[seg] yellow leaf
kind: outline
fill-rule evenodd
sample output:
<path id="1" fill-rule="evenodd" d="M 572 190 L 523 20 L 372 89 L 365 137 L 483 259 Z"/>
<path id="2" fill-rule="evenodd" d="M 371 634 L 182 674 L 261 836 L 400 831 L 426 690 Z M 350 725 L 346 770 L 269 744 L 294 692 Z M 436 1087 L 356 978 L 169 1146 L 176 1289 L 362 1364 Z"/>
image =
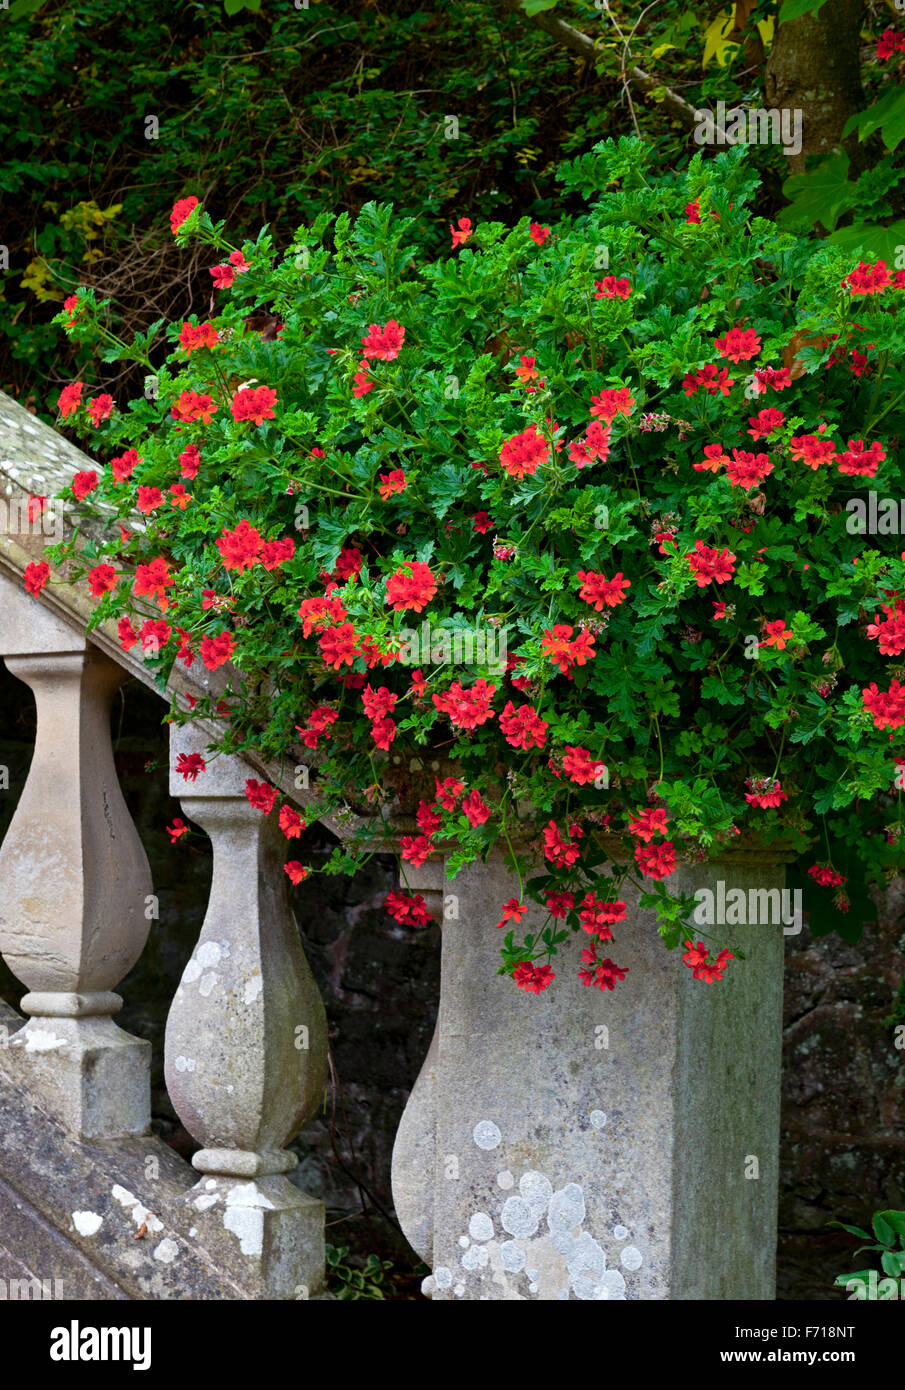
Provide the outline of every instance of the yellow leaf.
<path id="1" fill-rule="evenodd" d="M 720 66 L 725 66 L 733 51 L 739 48 L 737 44 L 729 42 L 726 36 L 731 33 L 734 26 L 734 14 L 732 9 L 720 12 L 704 32 L 704 55 L 702 65 L 705 69 L 714 56 Z"/>
<path id="2" fill-rule="evenodd" d="M 774 19 L 772 16 L 765 20 L 758 22 L 757 27 L 765 47 L 769 47 L 773 43 L 775 23 Z"/>
<path id="3" fill-rule="evenodd" d="M 676 46 L 670 43 L 663 43 L 654 48 L 651 55 L 655 60 L 671 49 L 675 49 Z"/>

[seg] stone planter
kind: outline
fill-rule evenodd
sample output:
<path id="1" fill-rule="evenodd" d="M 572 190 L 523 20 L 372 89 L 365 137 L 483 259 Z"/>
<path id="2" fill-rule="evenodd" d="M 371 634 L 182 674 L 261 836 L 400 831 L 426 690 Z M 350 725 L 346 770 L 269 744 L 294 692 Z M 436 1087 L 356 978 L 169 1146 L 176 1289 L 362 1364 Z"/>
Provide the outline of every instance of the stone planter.
<path id="1" fill-rule="evenodd" d="M 424 1291 L 435 1299 L 772 1299 L 777 1211 L 783 934 L 782 922 L 706 929 L 731 940 L 747 957 L 732 961 L 721 983 L 700 982 L 660 941 L 653 916 L 624 889 L 630 916 L 617 930 L 613 957 L 630 972 L 611 994 L 587 988 L 577 978 L 579 942 L 571 941 L 554 963 L 556 983 L 542 996 L 525 995 L 497 971 L 499 905 L 520 890 L 500 857 L 470 866 L 448 882 L 438 861 L 406 874 L 411 889 L 427 893 L 434 911 L 444 902 L 441 998 L 436 1034 L 400 1125 L 392 1164 L 396 1209 L 408 1239 L 433 1270 Z M 704 866 L 680 865 L 669 883 L 689 894 L 725 883 L 732 890 L 782 889 L 788 853 L 753 850 Z"/>

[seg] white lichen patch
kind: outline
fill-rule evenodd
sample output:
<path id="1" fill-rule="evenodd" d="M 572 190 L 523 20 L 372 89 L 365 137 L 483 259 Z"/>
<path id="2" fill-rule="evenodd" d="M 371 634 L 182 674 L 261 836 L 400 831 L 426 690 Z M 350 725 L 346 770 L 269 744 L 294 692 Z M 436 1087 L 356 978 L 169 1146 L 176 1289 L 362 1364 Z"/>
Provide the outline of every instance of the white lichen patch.
<path id="1" fill-rule="evenodd" d="M 259 973 L 245 982 L 243 999 L 245 1004 L 249 1005 L 255 1002 L 262 992 L 263 988 L 263 980 Z"/>
<path id="2" fill-rule="evenodd" d="M 71 1214 L 73 1223 L 79 1235 L 86 1238 L 95 1235 L 102 1225 L 103 1219 L 99 1214 L 88 1211 L 76 1211 Z"/>
<path id="3" fill-rule="evenodd" d="M 61 1037 L 46 1029 L 32 1028 L 28 1027 L 22 1030 L 20 1038 L 12 1038 L 11 1046 L 21 1046 L 24 1042 L 26 1053 L 45 1053 L 66 1047 L 68 1043 L 67 1037 Z"/>
<path id="4" fill-rule="evenodd" d="M 503 1137 L 498 1126 L 493 1121 L 485 1120 L 475 1125 L 473 1132 L 474 1143 L 481 1149 L 489 1151 L 499 1146 Z"/>
<path id="5" fill-rule="evenodd" d="M 194 1072 L 196 1068 L 196 1064 L 195 1059 L 188 1058 L 183 1055 L 180 1055 L 175 1058 L 174 1065 L 177 1072 Z"/>
<path id="6" fill-rule="evenodd" d="M 176 1258 L 179 1253 L 179 1247 L 176 1241 L 169 1238 L 164 1238 L 153 1251 L 153 1257 L 163 1263 L 168 1264 L 172 1263 Z"/>

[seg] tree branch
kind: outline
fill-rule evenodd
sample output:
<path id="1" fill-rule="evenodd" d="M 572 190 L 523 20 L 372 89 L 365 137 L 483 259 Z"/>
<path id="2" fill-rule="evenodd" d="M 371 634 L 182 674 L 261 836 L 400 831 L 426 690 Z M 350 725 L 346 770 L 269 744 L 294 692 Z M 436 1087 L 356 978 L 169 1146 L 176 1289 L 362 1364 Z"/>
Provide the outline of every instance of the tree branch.
<path id="1" fill-rule="evenodd" d="M 559 44 L 570 49 L 586 60 L 592 60 L 597 57 L 597 42 L 587 35 L 548 12 L 540 12 L 529 18 L 521 8 L 520 0 L 501 0 L 503 7 L 524 21 L 528 19 L 546 32 Z M 656 88 L 663 92 L 662 104 L 676 120 L 691 130 L 698 124 L 694 108 L 677 93 L 656 78 L 635 65 L 624 67 L 623 75 L 626 80 L 634 83 L 645 93 Z"/>

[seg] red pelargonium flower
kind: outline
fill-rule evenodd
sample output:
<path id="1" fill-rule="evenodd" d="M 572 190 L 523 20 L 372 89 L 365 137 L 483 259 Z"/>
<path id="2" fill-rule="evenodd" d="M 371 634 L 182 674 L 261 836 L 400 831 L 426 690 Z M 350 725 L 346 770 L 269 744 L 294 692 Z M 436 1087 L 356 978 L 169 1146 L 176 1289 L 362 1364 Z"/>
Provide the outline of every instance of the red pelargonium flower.
<path id="1" fill-rule="evenodd" d="M 394 494 L 403 492 L 407 485 L 404 470 L 393 470 L 386 474 L 379 475 L 379 494 L 382 500 L 387 500 Z"/>
<path id="2" fill-rule="evenodd" d="M 612 991 L 616 982 L 623 980 L 629 972 L 627 968 L 618 967 L 609 957 L 600 962 L 596 957 L 596 947 L 590 947 L 581 952 L 582 967 L 579 971 L 579 979 L 586 986 Z"/>
<path id="3" fill-rule="evenodd" d="M 225 529 L 216 542 L 224 568 L 228 570 L 234 569 L 241 573 L 255 565 L 259 558 L 263 543 L 261 535 L 247 520 L 241 520 L 232 532 Z"/>
<path id="4" fill-rule="evenodd" d="M 703 389 L 707 394 L 712 395 L 721 394 L 727 397 L 731 387 L 735 386 L 735 379 L 729 377 L 727 368 L 720 369 L 716 364 L 708 364 L 686 375 L 683 381 L 683 389 L 686 395 L 690 397 L 695 394 L 698 389 Z"/>
<path id="5" fill-rule="evenodd" d="M 213 671 L 229 661 L 235 648 L 235 639 L 229 632 L 224 631 L 214 637 L 203 636 L 200 646 L 201 659 L 208 670 Z"/>
<path id="6" fill-rule="evenodd" d="M 777 392 L 784 390 L 792 385 L 791 371 L 787 368 L 762 367 L 754 370 L 754 387 L 758 394 L 763 394 L 770 388 Z"/>
<path id="7" fill-rule="evenodd" d="M 291 537 L 286 537 L 278 540 L 265 541 L 261 547 L 259 559 L 266 571 L 272 571 L 280 567 L 293 558 L 295 551 L 295 543 Z"/>
<path id="8" fill-rule="evenodd" d="M 162 611 L 166 611 L 167 605 L 166 588 L 174 585 L 174 581 L 170 574 L 167 561 L 161 557 L 157 557 L 149 562 L 137 564 L 133 592 L 136 597 L 147 597 L 156 599 Z"/>
<path id="9" fill-rule="evenodd" d="M 402 836 L 400 841 L 401 849 L 401 856 L 404 861 L 411 863 L 413 867 L 417 868 L 422 866 L 433 851 L 433 846 L 431 838 L 423 835 L 417 836 Z"/>
<path id="10" fill-rule="evenodd" d="M 214 348 L 219 341 L 217 331 L 210 322 L 194 325 L 186 321 L 182 326 L 179 336 L 180 345 L 186 352 L 190 353 L 201 348 Z"/>
<path id="11" fill-rule="evenodd" d="M 395 320 L 389 319 L 385 325 L 371 324 L 362 340 L 362 358 L 389 361 L 397 358 L 404 342 L 405 328 Z"/>
<path id="12" fill-rule="evenodd" d="M 199 449 L 194 445 L 189 445 L 178 456 L 182 477 L 188 480 L 193 480 L 197 475 L 200 467 L 201 457 Z"/>
<path id="13" fill-rule="evenodd" d="M 450 229 L 453 249 L 465 243 L 473 235 L 473 229 L 470 219 L 466 217 L 458 218 L 457 228 L 450 224 Z"/>
<path id="14" fill-rule="evenodd" d="M 517 987 L 529 993 L 539 994 L 549 986 L 555 978 L 555 974 L 549 965 L 536 966 L 529 962 L 522 962 L 514 967 L 512 975 Z"/>
<path id="15" fill-rule="evenodd" d="M 441 806 L 448 811 L 455 811 L 457 800 L 465 790 L 465 784 L 456 778 L 449 775 L 442 782 L 435 777 L 435 783 L 437 799 Z"/>
<path id="16" fill-rule="evenodd" d="M 184 422 L 189 422 L 200 419 L 203 423 L 207 424 L 211 422 L 213 415 L 219 409 L 210 394 L 187 390 L 182 392 L 173 405 L 171 411 L 172 418 Z"/>
<path id="17" fill-rule="evenodd" d="M 655 835 L 666 835 L 668 822 L 666 811 L 662 808 L 645 808 L 637 813 L 635 817 L 629 820 L 628 829 L 632 836 L 646 842 L 651 841 Z"/>
<path id="18" fill-rule="evenodd" d="M 558 867 L 571 867 L 579 858 L 580 848 L 576 842 L 584 836 L 579 825 L 571 825 L 568 830 L 573 839 L 563 839 L 555 821 L 551 820 L 543 832 L 543 850 L 545 858 Z"/>
<path id="19" fill-rule="evenodd" d="M 605 388 L 596 396 L 592 396 L 590 412 L 593 417 L 606 420 L 609 425 L 617 415 L 629 416 L 636 400 L 631 396 L 629 388 Z"/>
<path id="20" fill-rule="evenodd" d="M 183 836 L 189 833 L 189 828 L 181 818 L 177 817 L 173 821 L 172 825 L 164 827 L 169 835 L 171 840 L 171 844 L 175 843 Z"/>
<path id="21" fill-rule="evenodd" d="M 730 959 L 734 958 L 732 952 L 725 948 L 721 950 L 714 961 L 709 962 L 709 952 L 706 944 L 700 941 L 695 944 L 690 940 L 686 940 L 684 944 L 685 950 L 683 961 L 693 972 L 694 979 L 701 979 L 709 983 L 722 979 L 722 973 Z"/>
<path id="22" fill-rule="evenodd" d="M 745 799 L 751 804 L 762 809 L 774 809 L 779 807 L 784 801 L 789 799 L 788 795 L 782 788 L 778 779 L 771 777 L 756 779 L 747 779 L 746 784 L 751 790 L 745 794 Z"/>
<path id="23" fill-rule="evenodd" d="M 758 412 L 756 416 L 749 417 L 749 424 L 751 428 L 746 432 L 756 441 L 761 438 L 767 438 L 781 428 L 785 421 L 785 416 L 782 410 L 774 408 L 764 408 Z"/>
<path id="24" fill-rule="evenodd" d="M 197 779 L 198 775 L 206 770 L 206 762 L 202 755 L 195 753 L 188 754 L 180 753 L 177 758 L 174 771 L 186 780 L 194 783 Z"/>
<path id="25" fill-rule="evenodd" d="M 568 675 L 573 665 L 582 666 L 595 656 L 593 635 L 587 631 L 581 631 L 577 637 L 572 638 L 573 628 L 567 624 L 556 624 L 552 629 L 546 629 L 541 640 L 541 653 L 552 661 L 564 675 Z"/>
<path id="26" fill-rule="evenodd" d="M 215 289 L 222 290 L 231 288 L 234 282 L 236 272 L 234 267 L 229 264 L 219 264 L 208 268 L 213 280 Z"/>
<path id="27" fill-rule="evenodd" d="M 279 828 L 287 839 L 300 838 L 302 832 L 308 824 L 292 806 L 284 805 L 280 808 L 279 817 Z"/>
<path id="28" fill-rule="evenodd" d="M 75 472 L 72 482 L 73 493 L 78 501 L 83 501 L 98 485 L 98 474 L 93 470 Z"/>
<path id="29" fill-rule="evenodd" d="M 773 465 L 768 456 L 761 452 L 757 453 L 733 448 L 731 461 L 726 463 L 725 468 L 726 475 L 732 485 L 748 490 L 759 483 L 773 471 Z"/>
<path id="30" fill-rule="evenodd" d="M 138 641 L 138 635 L 135 631 L 128 617 L 123 617 L 119 620 L 118 627 L 118 636 L 121 646 L 124 651 L 129 651 Z"/>
<path id="31" fill-rule="evenodd" d="M 434 920 L 428 911 L 422 894 L 409 895 L 401 893 L 389 892 L 385 904 L 390 915 L 398 922 L 405 925 L 424 926 Z"/>
<path id="32" fill-rule="evenodd" d="M 840 887 L 847 879 L 827 865 L 815 865 L 806 870 L 812 878 L 822 886 Z"/>
<path id="33" fill-rule="evenodd" d="M 113 397 L 108 393 L 103 393 L 88 402 L 86 411 L 95 428 L 99 427 L 102 420 L 109 418 L 114 406 Z"/>
<path id="34" fill-rule="evenodd" d="M 361 398 L 373 389 L 376 384 L 375 380 L 369 373 L 367 360 L 363 360 L 359 362 L 357 371 L 354 375 L 354 383 L 353 396 L 356 398 Z"/>
<path id="35" fill-rule="evenodd" d="M 352 623 L 345 623 L 330 628 L 319 636 L 318 640 L 322 655 L 326 664 L 336 670 L 345 665 L 351 666 L 359 653 L 358 636 Z"/>
<path id="36" fill-rule="evenodd" d="M 753 329 L 731 328 L 722 339 L 718 338 L 714 340 L 714 345 L 721 356 L 726 357 L 730 362 L 737 363 L 749 360 L 756 357 L 761 347 L 761 340 Z"/>
<path id="37" fill-rule="evenodd" d="M 436 580 L 428 564 L 418 561 L 404 561 L 400 567 L 386 582 L 386 601 L 396 612 L 412 608 L 416 612 L 422 611 L 436 594 L 437 590 Z"/>
<path id="38" fill-rule="evenodd" d="M 568 447 L 569 458 L 579 469 L 595 461 L 606 461 L 609 453 L 612 425 L 601 426 L 599 420 L 592 420 L 583 439 L 572 441 Z"/>
<path id="39" fill-rule="evenodd" d="M 318 748 L 318 739 L 323 736 L 328 739 L 331 735 L 331 726 L 338 718 L 338 712 L 326 705 L 313 708 L 309 716 L 307 726 L 295 726 L 297 732 L 302 735 L 302 740 L 306 747 L 314 749 Z"/>
<path id="40" fill-rule="evenodd" d="M 527 474 L 534 474 L 540 464 L 546 463 L 550 457 L 550 449 L 546 440 L 533 423 L 523 431 L 509 438 L 501 447 L 499 456 L 501 465 L 509 475 L 519 480 Z"/>
<path id="41" fill-rule="evenodd" d="M 274 406 L 278 400 L 276 391 L 265 385 L 254 387 L 242 387 L 232 396 L 231 409 L 234 420 L 238 423 L 250 421 L 256 425 L 261 425 L 265 420 L 274 418 Z"/>
<path id="42" fill-rule="evenodd" d="M 698 587 L 704 587 L 712 581 L 721 584 L 727 582 L 734 574 L 736 555 L 724 547 L 722 551 L 706 546 L 699 538 L 695 543 L 695 550 L 685 554 L 689 567 L 695 575 Z"/>
<path id="43" fill-rule="evenodd" d="M 462 799 L 460 808 L 472 827 L 485 823 L 489 818 L 491 813 L 489 808 L 477 790 L 473 789 L 469 794 Z"/>
<path id="44" fill-rule="evenodd" d="M 820 467 L 834 462 L 836 458 L 835 445 L 831 439 L 821 435 L 806 434 L 792 437 L 790 441 L 790 454 L 793 459 L 803 462 L 808 467 L 815 471 Z"/>
<path id="45" fill-rule="evenodd" d="M 57 404 L 61 415 L 64 419 L 77 412 L 81 402 L 81 395 L 84 384 L 80 381 L 76 381 L 66 385 L 61 392 Z"/>
<path id="46" fill-rule="evenodd" d="M 272 809 L 278 794 L 277 790 L 268 784 L 259 782 L 255 779 L 247 779 L 245 785 L 245 794 L 248 801 L 254 808 L 264 811 L 265 815 L 269 815 Z"/>
<path id="47" fill-rule="evenodd" d="M 303 621 L 303 637 L 308 638 L 312 632 L 341 621 L 347 617 L 347 612 L 340 599 L 315 597 L 303 601 L 298 610 L 298 615 Z"/>
<path id="48" fill-rule="evenodd" d="M 893 679 L 887 692 L 880 691 L 876 682 L 872 682 L 862 692 L 863 707 L 873 715 L 874 727 L 880 729 L 888 728 L 893 730 L 905 723 L 905 687 L 897 679 Z"/>
<path id="49" fill-rule="evenodd" d="M 522 903 L 517 898 L 513 897 L 501 906 L 502 918 L 497 924 L 498 929 L 504 927 L 507 922 L 511 920 L 517 924 L 521 922 L 522 918 L 527 911 L 527 905 Z"/>
<path id="50" fill-rule="evenodd" d="M 881 259 L 872 264 L 861 261 L 855 269 L 846 276 L 842 283 L 848 286 L 852 297 L 881 293 L 892 283 L 893 277 L 885 260 Z"/>
<path id="51" fill-rule="evenodd" d="M 639 844 L 635 846 L 635 859 L 644 875 L 658 880 L 668 876 L 674 871 L 676 860 L 674 843 L 669 840 L 662 843 L 645 845 Z"/>
<path id="52" fill-rule="evenodd" d="M 471 688 L 464 688 L 459 681 L 454 681 L 446 693 L 433 695 L 432 700 L 436 709 L 446 714 L 453 726 L 470 730 L 483 724 L 493 717 L 493 712 L 490 706 L 497 687 L 480 677 Z"/>
<path id="53" fill-rule="evenodd" d="M 879 613 L 875 615 L 875 622 L 867 627 L 867 638 L 879 641 L 879 649 L 882 655 L 899 655 L 905 652 L 905 605 L 897 598 L 892 605 L 881 604 L 885 617 L 881 620 Z"/>
<path id="54" fill-rule="evenodd" d="M 128 449 L 121 455 L 111 459 L 111 473 L 116 483 L 128 480 L 131 476 L 136 466 L 143 461 L 135 449 Z"/>
<path id="55" fill-rule="evenodd" d="M 512 701 L 508 701 L 499 718 L 500 727 L 508 743 L 512 746 L 527 751 L 533 746 L 543 749 L 549 724 L 542 719 L 530 705 L 524 705 L 517 709 Z"/>
<path id="56" fill-rule="evenodd" d="M 905 51 L 905 37 L 892 28 L 887 28 L 882 33 L 877 44 L 876 57 L 879 62 L 886 62 L 897 51 Z"/>
<path id="57" fill-rule="evenodd" d="M 147 619 L 139 631 L 139 639 L 145 655 L 158 656 L 163 649 L 169 642 L 172 635 L 172 628 L 164 619 L 155 620 Z"/>
<path id="58" fill-rule="evenodd" d="M 606 765 L 591 758 L 589 751 L 580 746 L 566 745 L 566 750 L 562 762 L 562 767 L 568 778 L 577 785 L 584 785 L 594 782 Z"/>
<path id="59" fill-rule="evenodd" d="M 629 279 L 606 276 L 602 280 L 594 282 L 595 288 L 594 299 L 613 298 L 627 299 L 633 291 Z"/>
<path id="60" fill-rule="evenodd" d="M 574 908 L 575 904 L 574 896 L 570 893 L 565 891 L 548 891 L 545 895 L 545 904 L 548 912 L 554 919 L 565 920 L 568 912 Z"/>
<path id="61" fill-rule="evenodd" d="M 117 576 L 115 569 L 110 564 L 102 563 L 90 570 L 88 574 L 88 581 L 92 597 L 98 597 L 116 588 Z"/>
<path id="62" fill-rule="evenodd" d="M 137 493 L 137 509 L 147 516 L 162 505 L 164 499 L 161 491 L 158 487 L 139 486 Z"/>
<path id="63" fill-rule="evenodd" d="M 284 871 L 290 879 L 293 885 L 297 885 L 305 879 L 308 875 L 308 869 L 298 861 L 289 861 L 284 866 Z"/>
<path id="64" fill-rule="evenodd" d="M 49 564 L 43 560 L 39 562 L 31 562 L 24 568 L 23 575 L 26 591 L 33 596 L 38 596 L 50 577 L 51 571 Z"/>
<path id="65" fill-rule="evenodd" d="M 784 619 L 764 623 L 763 631 L 766 635 L 758 644 L 765 646 L 772 646 L 779 650 L 784 650 L 792 636 L 791 630 L 785 627 Z"/>
<path id="66" fill-rule="evenodd" d="M 551 228 L 547 226 L 543 226 L 537 223 L 531 222 L 529 226 L 529 235 L 534 242 L 539 246 L 543 246 L 551 234 Z"/>
<path id="67" fill-rule="evenodd" d="M 875 477 L 880 464 L 888 455 L 879 441 L 867 446 L 863 440 L 849 440 L 847 450 L 840 454 L 838 461 L 838 471 L 849 476 Z"/>
<path id="68" fill-rule="evenodd" d="M 198 198 L 193 195 L 176 201 L 170 214 L 170 225 L 174 236 L 199 204 Z"/>
<path id="69" fill-rule="evenodd" d="M 622 901 L 605 901 L 598 899 L 594 893 L 589 891 L 581 902 L 579 913 L 579 921 L 586 932 L 601 939 L 613 940 L 612 926 L 627 918 L 627 904 Z"/>
<path id="70" fill-rule="evenodd" d="M 192 498 L 182 483 L 171 485 L 168 494 L 171 499 L 171 505 L 174 509 L 185 510 Z"/>
<path id="71" fill-rule="evenodd" d="M 693 471 L 708 471 L 717 473 L 721 467 L 729 463 L 729 457 L 724 451 L 722 445 L 718 444 L 704 445 L 704 460 L 692 465 Z"/>
<path id="72" fill-rule="evenodd" d="M 437 803 L 429 803 L 422 799 L 419 804 L 416 814 L 416 822 L 422 833 L 432 836 L 441 828 L 442 818 L 438 812 Z"/>
<path id="73" fill-rule="evenodd" d="M 698 198 L 687 204 L 684 210 L 686 224 L 699 225 L 701 221 L 700 214 L 700 199 Z"/>
<path id="74" fill-rule="evenodd" d="M 486 511 L 482 511 L 474 515 L 471 519 L 474 530 L 479 534 L 485 534 L 490 531 L 495 529 L 495 525 Z"/>
<path id="75" fill-rule="evenodd" d="M 631 581 L 625 579 L 622 572 L 618 571 L 611 580 L 607 580 L 604 574 L 583 570 L 577 572 L 576 577 L 581 583 L 578 596 L 595 608 L 599 613 L 605 605 L 613 609 L 623 602 L 626 596 L 625 592 L 631 585 Z"/>

